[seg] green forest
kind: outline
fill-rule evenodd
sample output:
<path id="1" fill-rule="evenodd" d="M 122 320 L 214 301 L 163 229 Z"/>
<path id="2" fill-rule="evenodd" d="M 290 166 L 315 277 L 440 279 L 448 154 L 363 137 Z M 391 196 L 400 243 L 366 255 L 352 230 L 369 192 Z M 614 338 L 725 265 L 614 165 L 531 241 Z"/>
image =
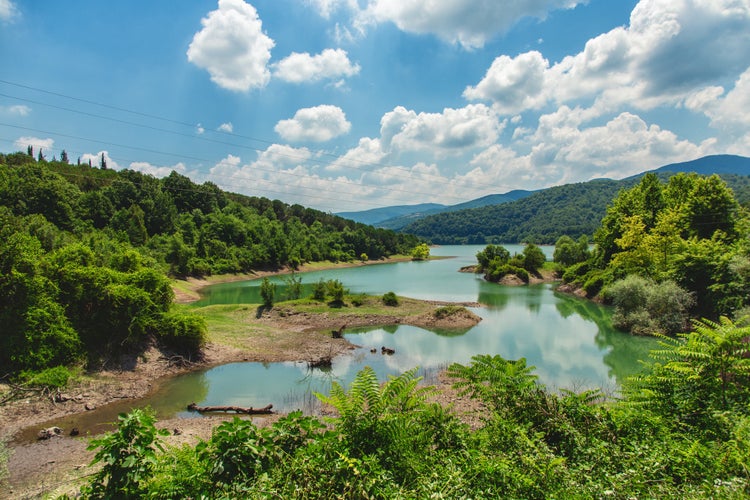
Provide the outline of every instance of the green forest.
<path id="1" fill-rule="evenodd" d="M 0 377 L 25 376 L 61 365 L 82 364 L 93 368 L 110 353 L 136 349 L 147 339 L 156 339 L 160 346 L 194 356 L 205 340 L 205 326 L 201 318 L 174 310 L 170 277 L 202 276 L 221 273 L 246 273 L 261 269 L 295 268 L 306 262 L 379 259 L 398 254 L 408 254 L 421 242 L 416 237 L 360 224 L 301 206 L 225 192 L 212 183 L 197 184 L 175 172 L 162 179 L 129 170 L 115 171 L 100 165 L 71 165 L 64 161 L 47 161 L 29 151 L 0 156 L 0 324 L 4 325 L 0 339 Z"/>
<path id="2" fill-rule="evenodd" d="M 717 175 L 708 176 L 680 173 L 663 182 L 655 174 L 645 174 L 637 185 L 621 192 L 614 198 L 593 237 L 594 249 L 591 253 L 578 251 L 570 238 L 558 240 L 556 257 L 568 265 L 563 274 L 563 281 L 583 290 L 589 298 L 599 299 L 616 307 L 613 323 L 623 330 L 644 334 L 675 334 L 689 329 L 689 318 L 717 320 L 722 317 L 741 319 L 750 313 L 750 218 L 726 183 Z"/>
<path id="3" fill-rule="evenodd" d="M 618 181 L 605 179 L 553 187 L 536 192 L 522 199 L 494 205 L 431 215 L 408 224 L 399 230 L 427 239 L 435 244 L 495 244 L 528 242 L 538 244 L 554 244 L 562 235 L 576 239 L 583 235 L 590 236 L 597 230 L 613 198 L 622 190 L 629 189 L 639 182 L 640 178 L 630 178 Z M 722 173 L 721 177 L 733 191 L 739 203 L 746 206 L 750 203 L 750 176 Z M 658 173 L 659 180 L 665 181 L 672 174 Z"/>

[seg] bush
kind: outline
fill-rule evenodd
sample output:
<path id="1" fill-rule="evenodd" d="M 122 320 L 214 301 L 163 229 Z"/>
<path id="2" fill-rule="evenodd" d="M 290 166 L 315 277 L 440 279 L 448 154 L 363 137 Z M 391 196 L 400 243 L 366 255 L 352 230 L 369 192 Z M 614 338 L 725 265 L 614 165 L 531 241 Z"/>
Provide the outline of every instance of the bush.
<path id="1" fill-rule="evenodd" d="M 352 303 L 355 307 L 359 307 L 363 305 L 364 304 L 366 300 L 366 296 L 362 294 L 352 297 L 351 301 Z"/>
<path id="2" fill-rule="evenodd" d="M 399 302 L 397 297 L 395 293 L 391 291 L 389 291 L 383 295 L 382 300 L 385 305 L 394 307 L 399 305 Z"/>
<path id="3" fill-rule="evenodd" d="M 260 293 L 264 306 L 270 308 L 273 306 L 274 302 L 276 289 L 276 285 L 270 281 L 267 277 L 264 277 L 261 283 L 260 288 Z"/>
<path id="4" fill-rule="evenodd" d="M 169 347 L 183 353 L 192 354 L 198 353 L 205 344 L 207 333 L 207 327 L 204 319 L 198 315 L 186 313 L 169 312 L 163 315 L 158 335 L 164 342 Z"/>
<path id="5" fill-rule="evenodd" d="M 312 298 L 317 301 L 325 301 L 326 297 L 327 289 L 326 282 L 321 278 L 318 282 L 313 285 Z"/>
<path id="6" fill-rule="evenodd" d="M 39 372 L 32 372 L 26 371 L 21 373 L 19 378 L 23 381 L 25 385 L 39 387 L 58 388 L 62 388 L 66 386 L 73 375 L 69 367 L 61 366 L 48 368 Z"/>

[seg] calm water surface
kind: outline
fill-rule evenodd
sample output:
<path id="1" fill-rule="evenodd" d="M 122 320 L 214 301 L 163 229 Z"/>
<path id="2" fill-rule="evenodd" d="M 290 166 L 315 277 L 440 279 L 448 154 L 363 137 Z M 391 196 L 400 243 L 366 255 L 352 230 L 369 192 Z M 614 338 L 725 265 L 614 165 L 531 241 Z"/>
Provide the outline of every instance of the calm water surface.
<path id="1" fill-rule="evenodd" d="M 616 388 L 623 378 L 636 372 L 655 341 L 618 332 L 611 327 L 609 309 L 593 303 L 555 292 L 551 285 L 508 287 L 485 282 L 480 276 L 457 272 L 462 266 L 476 264 L 475 254 L 485 246 L 445 246 L 432 249 L 432 255 L 451 257 L 427 262 L 408 262 L 324 271 L 301 274 L 303 285 L 309 286 L 321 279 L 338 279 L 353 293 L 382 294 L 391 290 L 398 295 L 426 299 L 481 303 L 482 307 L 471 309 L 483 318 L 478 325 L 465 331 L 430 331 L 406 325 L 346 330 L 345 338 L 362 348 L 335 359 L 330 370 L 310 370 L 305 363 L 234 363 L 175 378 L 160 389 L 150 401 L 160 414 L 173 414 L 192 401 L 207 405 L 264 406 L 270 402 L 281 412 L 300 408 L 314 411 L 315 401 L 312 392 L 328 393 L 332 380 L 347 385 L 364 366 L 370 366 L 384 379 L 417 366 L 428 377 L 453 362 L 468 363 L 475 354 L 498 354 L 509 359 L 526 358 L 529 365 L 534 365 L 541 382 L 551 388 L 571 388 L 602 387 L 608 390 Z M 260 303 L 258 280 L 221 284 L 206 288 L 204 297 L 196 306 L 224 303 Z M 279 299 L 284 295 L 284 277 L 275 277 Z M 395 349 L 395 354 L 389 356 L 380 354 L 381 345 Z M 523 247 L 506 245 L 511 253 L 520 252 Z M 554 248 L 542 247 L 550 259 Z"/>

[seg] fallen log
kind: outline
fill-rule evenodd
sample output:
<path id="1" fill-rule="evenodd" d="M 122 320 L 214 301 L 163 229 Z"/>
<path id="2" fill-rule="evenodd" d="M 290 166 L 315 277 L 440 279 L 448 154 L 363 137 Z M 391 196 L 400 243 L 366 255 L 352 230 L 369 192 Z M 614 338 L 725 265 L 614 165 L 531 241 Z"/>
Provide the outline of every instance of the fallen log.
<path id="1" fill-rule="evenodd" d="M 260 408 L 229 406 L 199 406 L 195 403 L 192 403 L 187 406 L 187 410 L 201 413 L 212 412 L 231 412 L 245 414 L 269 414 L 273 413 L 272 408 L 272 404 L 267 405 L 266 407 Z"/>

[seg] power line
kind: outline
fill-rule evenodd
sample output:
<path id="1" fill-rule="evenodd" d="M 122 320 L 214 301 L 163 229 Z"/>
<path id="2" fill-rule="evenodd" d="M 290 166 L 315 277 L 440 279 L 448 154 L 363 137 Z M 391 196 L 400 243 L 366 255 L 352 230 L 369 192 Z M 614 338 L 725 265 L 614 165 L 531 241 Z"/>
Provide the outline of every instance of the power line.
<path id="1" fill-rule="evenodd" d="M 146 125 L 81 111 L 4 94 L 0 94 L 3 96 L 71 112 L 162 132 L 168 133 L 212 143 L 253 150 L 260 153 L 264 151 L 255 147 L 221 141 Z M 122 112 L 192 128 L 197 125 L 155 115 L 97 102 L 14 82 L 0 79 L 0 83 L 14 86 L 34 91 Z M 361 167 L 386 168 L 394 169 L 405 173 L 399 176 L 411 181 L 415 180 L 412 172 L 404 167 L 360 160 L 347 158 L 348 167 L 354 169 Z M 275 152 L 277 156 L 285 157 L 296 160 L 321 164 L 329 164 L 321 160 L 318 160 L 314 157 L 328 157 L 336 161 L 340 160 L 344 157 L 319 150 L 309 157 L 297 156 L 281 152 Z M 212 132 L 233 137 L 262 143 L 268 145 L 276 144 L 275 142 L 225 131 L 218 130 Z M 422 173 L 420 177 L 434 178 L 436 181 L 445 182 L 446 177 L 428 173 Z M 486 194 L 486 190 L 469 187 L 464 187 L 468 191 L 474 191 L 479 194 Z M 430 193 L 421 193 L 409 190 L 411 194 L 433 195 Z M 462 200 L 465 198 L 453 197 Z"/>

